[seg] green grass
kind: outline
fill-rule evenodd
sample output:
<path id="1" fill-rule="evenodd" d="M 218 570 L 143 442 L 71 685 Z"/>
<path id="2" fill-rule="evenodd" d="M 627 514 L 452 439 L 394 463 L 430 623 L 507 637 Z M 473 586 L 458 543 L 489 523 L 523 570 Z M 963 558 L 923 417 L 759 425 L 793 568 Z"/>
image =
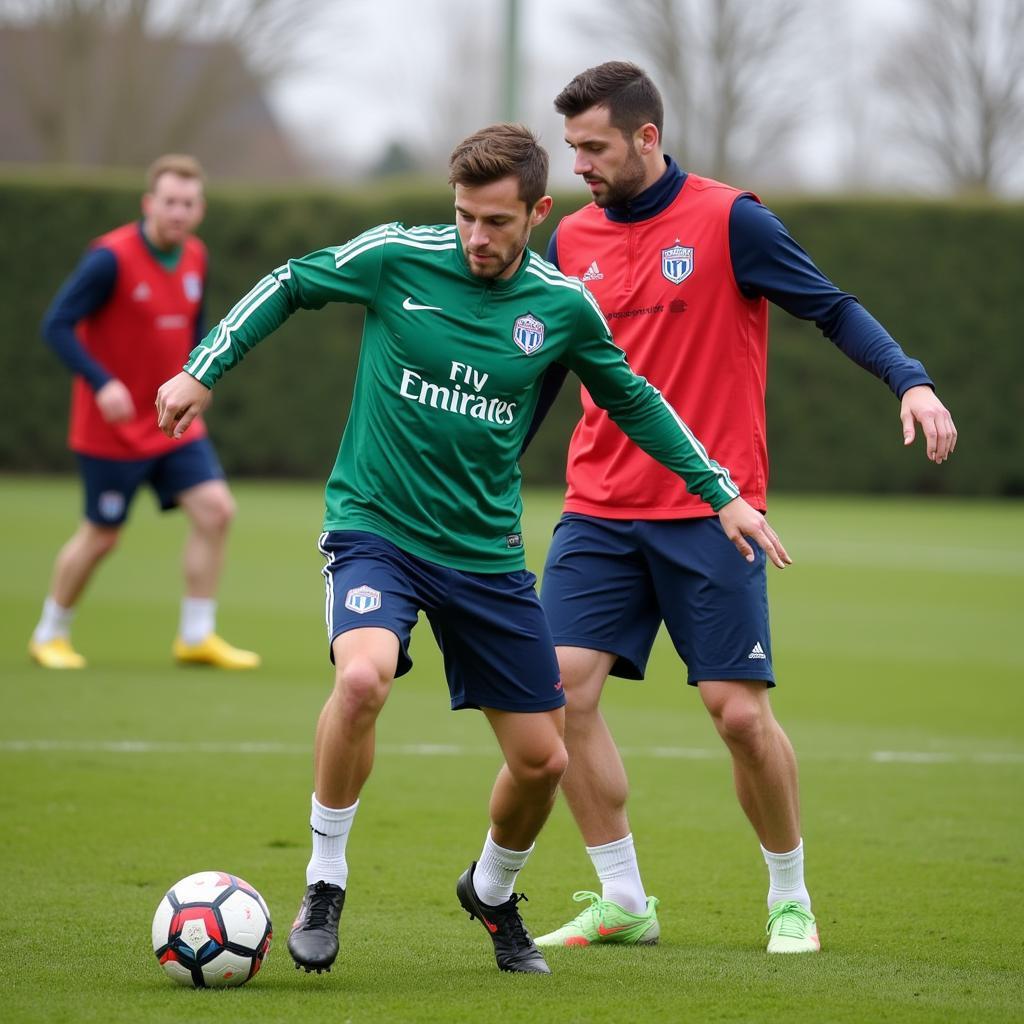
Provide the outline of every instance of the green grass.
<path id="1" fill-rule="evenodd" d="M 825 948 L 819 956 L 768 959 L 762 951 L 766 876 L 756 842 L 733 797 L 728 761 L 666 638 L 660 637 L 646 683 L 610 683 L 606 708 L 631 770 L 633 824 L 648 889 L 662 899 L 662 944 L 654 949 L 553 950 L 551 978 L 504 976 L 495 969 L 486 937 L 456 906 L 453 883 L 485 838 L 487 797 L 499 760 L 481 715 L 450 713 L 438 655 L 425 625 L 413 635 L 414 672 L 397 684 L 379 725 L 379 754 L 349 845 L 351 876 L 339 968 L 322 978 L 296 973 L 284 946 L 304 878 L 313 723 L 332 680 L 322 628 L 318 486 L 237 484 L 240 512 L 222 596 L 222 632 L 264 653 L 263 670 L 232 677 L 170 666 L 169 648 L 177 618 L 180 517 L 159 518 L 143 496 L 121 546 L 97 578 L 76 620 L 75 639 L 92 667 L 76 675 L 45 673 L 29 665 L 25 653 L 55 552 L 78 518 L 77 488 L 73 481 L 0 478 L 0 1016 L 5 1021 L 531 1021 L 1019 1021 L 1024 1013 L 1024 629 L 1024 509 L 1019 503 L 778 499 L 771 516 L 796 562 L 771 578 L 778 688 L 774 706 L 800 754 L 807 872 Z M 277 934 L 264 972 L 243 990 L 192 992 L 165 980 L 149 950 L 149 922 L 163 890 L 180 876 L 208 867 L 234 871 L 258 885 L 271 907 Z M 592 871 L 561 802 L 522 878 L 530 928 L 548 931 L 573 913 L 572 890 L 594 887 Z M 531 566 L 540 567 L 558 496 L 528 494 L 527 540 Z M 422 744 L 452 745 L 457 752 L 425 754 Z"/>

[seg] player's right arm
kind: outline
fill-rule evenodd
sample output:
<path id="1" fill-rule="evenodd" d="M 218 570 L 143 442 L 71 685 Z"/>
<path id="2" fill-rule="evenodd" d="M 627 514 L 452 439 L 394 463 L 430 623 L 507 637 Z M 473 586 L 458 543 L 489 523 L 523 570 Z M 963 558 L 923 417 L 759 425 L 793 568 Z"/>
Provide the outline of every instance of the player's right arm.
<path id="1" fill-rule="evenodd" d="M 389 224 L 363 233 L 344 246 L 324 248 L 298 259 L 292 259 L 263 278 L 242 298 L 191 353 L 183 369 L 203 385 L 211 388 L 221 376 L 241 361 L 252 348 L 272 333 L 298 309 L 319 309 L 329 302 L 344 302 L 372 306 L 380 275 Z"/>
<path id="2" fill-rule="evenodd" d="M 163 384 L 158 391 L 156 403 L 159 428 L 170 437 L 180 437 L 211 400 L 210 390 L 222 375 L 240 362 L 252 348 L 272 333 L 297 309 L 319 309 L 331 301 L 372 305 L 380 278 L 389 225 L 384 225 L 365 232 L 343 246 L 325 248 L 298 259 L 293 259 L 264 277 L 241 299 L 190 354 L 182 373 Z"/>

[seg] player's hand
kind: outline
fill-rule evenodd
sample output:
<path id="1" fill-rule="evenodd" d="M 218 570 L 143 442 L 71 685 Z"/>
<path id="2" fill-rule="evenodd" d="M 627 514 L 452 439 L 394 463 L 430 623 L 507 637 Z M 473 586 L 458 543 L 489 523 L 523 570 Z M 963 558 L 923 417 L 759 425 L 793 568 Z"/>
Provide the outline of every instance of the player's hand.
<path id="1" fill-rule="evenodd" d="M 742 556 L 749 562 L 754 561 L 755 555 L 746 537 L 752 538 L 764 551 L 769 559 L 780 569 L 793 562 L 777 535 L 763 515 L 741 498 L 736 498 L 720 509 L 718 513 L 723 530 Z"/>
<path id="2" fill-rule="evenodd" d="M 156 405 L 159 429 L 169 437 L 180 438 L 193 420 L 207 408 L 212 400 L 212 391 L 188 374 L 183 371 L 166 382 L 157 390 Z"/>
<path id="3" fill-rule="evenodd" d="M 119 380 L 115 378 L 110 380 L 95 392 L 95 400 L 105 422 L 115 424 L 129 421 L 135 418 L 136 414 L 135 406 L 128 388 Z"/>
<path id="4" fill-rule="evenodd" d="M 909 388 L 902 397 L 900 417 L 902 422 L 905 447 L 915 441 L 915 420 L 920 424 L 925 437 L 927 458 L 939 465 L 955 450 L 957 432 L 949 412 L 938 398 L 932 388 L 925 384 Z"/>

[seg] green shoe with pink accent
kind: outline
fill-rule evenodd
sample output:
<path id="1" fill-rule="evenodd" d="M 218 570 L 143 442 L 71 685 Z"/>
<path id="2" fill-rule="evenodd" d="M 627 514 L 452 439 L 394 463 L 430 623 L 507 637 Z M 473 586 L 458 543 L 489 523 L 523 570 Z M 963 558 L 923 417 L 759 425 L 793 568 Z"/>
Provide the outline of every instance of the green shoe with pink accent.
<path id="1" fill-rule="evenodd" d="M 617 904 L 589 891 L 577 891 L 573 896 L 573 900 L 578 902 L 589 901 L 589 906 L 571 921 L 557 930 L 535 939 L 536 945 L 540 947 L 571 946 L 585 946 L 596 944 L 652 945 L 659 941 L 660 929 L 656 911 L 659 901 L 654 897 L 648 897 L 646 911 L 641 914 L 630 913 Z"/>
<path id="2" fill-rule="evenodd" d="M 816 952 L 820 950 L 820 943 L 814 915 L 805 907 L 797 901 L 779 901 L 770 908 L 766 931 L 769 937 L 767 948 L 767 953 L 797 953 Z"/>

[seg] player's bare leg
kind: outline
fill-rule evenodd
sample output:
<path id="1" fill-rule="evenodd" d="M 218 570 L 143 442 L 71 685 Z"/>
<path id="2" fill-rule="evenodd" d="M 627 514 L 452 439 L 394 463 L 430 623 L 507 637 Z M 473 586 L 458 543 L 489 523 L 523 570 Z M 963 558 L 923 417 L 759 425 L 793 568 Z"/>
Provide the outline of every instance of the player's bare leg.
<path id="1" fill-rule="evenodd" d="M 76 604 L 98 565 L 116 547 L 120 534 L 120 527 L 103 527 L 85 519 L 59 552 L 55 562 L 50 591 L 50 595 L 57 604 L 65 608 L 71 608 Z"/>
<path id="2" fill-rule="evenodd" d="M 569 763 L 561 783 L 562 790 L 587 847 L 601 846 L 625 837 L 630 832 L 626 810 L 628 782 L 622 759 L 599 707 L 604 685 L 615 659 L 610 653 L 574 647 L 557 647 L 556 651 L 567 700 L 565 734 Z"/>
<path id="3" fill-rule="evenodd" d="M 216 633 L 216 595 L 224 563 L 228 536 L 236 509 L 235 502 L 224 480 L 210 480 L 189 488 L 177 496 L 178 503 L 188 519 L 190 528 L 183 549 L 183 569 L 185 588 L 179 631 L 174 647 L 174 655 L 180 662 L 206 664 L 229 669 L 246 669 L 258 667 L 261 658 L 253 652 L 242 650 L 227 643 Z"/>
<path id="4" fill-rule="evenodd" d="M 566 745 L 570 763 L 560 785 L 582 836 L 601 883 L 601 893 L 576 894 L 591 904 L 565 926 L 536 939 L 539 946 L 588 945 L 596 943 L 655 944 L 661 934 L 656 913 L 657 900 L 644 892 L 626 810 L 628 780 L 623 762 L 599 707 L 604 685 L 615 659 L 610 653 L 560 645 L 557 651 L 566 697 Z"/>
<path id="5" fill-rule="evenodd" d="M 223 480 L 210 480 L 189 488 L 177 496 L 178 504 L 189 520 L 190 529 L 183 549 L 183 570 L 186 596 L 197 598 L 215 598 L 222 571 L 230 527 L 236 513 L 235 501 Z"/>
<path id="6" fill-rule="evenodd" d="M 332 646 L 335 664 L 335 685 L 320 714 L 315 740 L 314 757 L 316 794 L 322 805 L 338 808 L 347 807 L 356 801 L 373 765 L 375 742 L 375 722 L 390 692 L 398 662 L 399 638 L 389 629 L 372 627 L 347 631 L 334 638 Z"/>
<path id="7" fill-rule="evenodd" d="M 491 836 L 497 844 L 508 849 L 525 850 L 531 846 L 548 818 L 555 801 L 559 782 L 566 769 L 567 755 L 563 737 L 565 725 L 565 708 L 535 713 L 515 713 L 484 708 L 484 712 L 504 754 L 505 762 L 497 776 L 490 799 Z"/>
<path id="8" fill-rule="evenodd" d="M 120 527 L 103 527 L 85 519 L 57 554 L 55 561 L 50 588 L 41 619 L 34 632 L 29 647 L 30 654 L 37 663 L 48 668 L 80 668 L 85 666 L 85 659 L 72 648 L 70 641 L 70 627 L 74 608 L 98 565 L 116 546 L 120 533 Z"/>
<path id="9" fill-rule="evenodd" d="M 458 880 L 456 892 L 460 903 L 472 919 L 479 919 L 486 928 L 494 946 L 496 961 L 501 970 L 522 973 L 551 973 L 543 957 L 527 931 L 517 908 L 523 896 L 513 892 L 516 876 L 530 855 L 536 838 L 551 812 L 568 759 L 563 740 L 565 716 L 564 708 L 534 713 L 517 713 L 484 708 L 485 713 L 506 759 L 498 774 L 490 800 L 490 827 L 479 861 L 473 862 Z"/>
<path id="10" fill-rule="evenodd" d="M 315 788 L 310 821 L 313 851 L 306 872 L 307 888 L 287 944 L 297 968 L 318 972 L 330 969 L 338 953 L 338 925 L 344 904 L 348 873 L 345 851 L 361 790 L 372 769 L 375 750 L 375 723 L 391 689 L 398 661 L 399 641 L 392 631 L 380 628 L 361 628 L 340 634 L 331 644 L 335 663 L 335 685 L 319 716 L 314 749 Z"/>
<path id="11" fill-rule="evenodd" d="M 761 843 L 770 876 L 769 952 L 807 952 L 819 949 L 817 932 L 803 875 L 803 848 L 801 843 L 797 764 L 792 746 L 772 712 L 766 685 L 758 681 L 702 681 L 698 688 L 718 732 L 731 753 L 736 794 Z"/>

